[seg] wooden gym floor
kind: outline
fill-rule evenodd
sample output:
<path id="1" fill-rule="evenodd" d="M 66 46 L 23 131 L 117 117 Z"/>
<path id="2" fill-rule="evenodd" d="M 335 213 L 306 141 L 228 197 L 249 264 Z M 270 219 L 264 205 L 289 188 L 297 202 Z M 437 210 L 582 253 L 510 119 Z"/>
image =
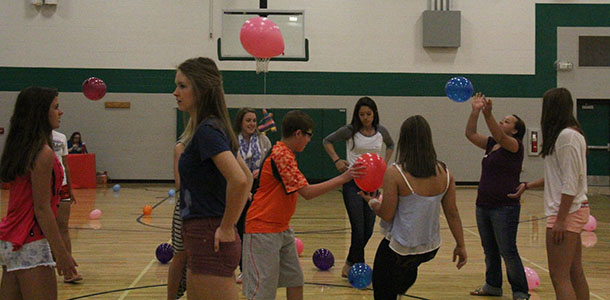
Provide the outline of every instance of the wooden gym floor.
<path id="1" fill-rule="evenodd" d="M 111 187 L 75 191 L 78 202 L 71 207 L 70 232 L 73 244 L 73 255 L 80 266 L 79 271 L 84 277 L 84 282 L 77 284 L 66 284 L 58 278 L 59 299 L 165 299 L 168 267 L 155 259 L 155 249 L 160 243 L 169 242 L 174 199 L 168 196 L 169 184 L 148 185 L 138 184 L 124 184 L 118 193 L 113 192 Z M 349 223 L 340 192 L 334 191 L 308 202 L 301 198 L 291 224 L 297 235 L 304 243 L 305 247 L 301 260 L 305 276 L 305 299 L 372 299 L 372 290 L 358 290 L 350 287 L 346 279 L 339 277 L 348 250 L 350 238 Z M 505 278 L 503 298 L 469 296 L 469 291 L 482 285 L 484 280 L 484 258 L 475 221 L 475 206 L 476 188 L 458 187 L 457 196 L 468 254 L 468 264 L 461 270 L 457 270 L 451 260 L 451 253 L 455 244 L 443 216 L 441 220 L 442 246 L 436 258 L 420 267 L 417 281 L 402 299 L 512 299 L 509 285 Z M 597 230 L 592 233 L 583 233 L 583 264 L 591 292 L 591 299 L 610 300 L 610 189 L 606 187 L 591 187 L 589 193 L 592 213 L 598 220 Z M 555 299 L 547 268 L 542 191 L 529 191 L 524 195 L 518 238 L 518 246 L 524 265 L 536 271 L 542 280 L 540 286 L 532 292 L 532 299 Z M 319 271 L 313 266 L 311 255 L 317 248 L 329 248 L 335 256 L 335 266 L 328 271 Z M 382 237 L 376 224 L 375 232 L 366 249 L 367 263 L 372 264 L 375 251 Z M 8 199 L 8 191 L 1 190 L 0 216 L 5 216 Z M 103 214 L 99 220 L 88 220 L 88 213 L 95 208 L 100 209 Z M 142 216 L 142 207 L 147 204 L 155 206 L 151 216 Z M 279 289 L 277 299 L 285 299 L 284 289 Z"/>

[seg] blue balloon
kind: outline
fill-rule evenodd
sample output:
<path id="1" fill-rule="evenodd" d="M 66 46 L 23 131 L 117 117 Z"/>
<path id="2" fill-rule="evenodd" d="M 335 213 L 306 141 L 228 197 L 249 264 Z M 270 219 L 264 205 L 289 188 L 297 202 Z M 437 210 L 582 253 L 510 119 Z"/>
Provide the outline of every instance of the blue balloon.
<path id="1" fill-rule="evenodd" d="M 348 280 L 351 286 L 355 287 L 353 288 L 363 289 L 367 288 L 372 282 L 372 275 L 373 271 L 370 266 L 364 263 L 355 263 L 350 269 L 348 273 Z"/>
<path id="2" fill-rule="evenodd" d="M 459 77 L 453 77 L 446 83 L 445 88 L 445 92 L 448 97 L 452 100 L 458 102 L 462 102 L 466 101 L 472 97 L 474 90 L 472 83 L 466 78 L 461 76 Z"/>
<path id="3" fill-rule="evenodd" d="M 170 189 L 168 192 L 168 194 L 170 197 L 174 197 L 176 195 L 176 191 L 174 189 Z"/>
<path id="4" fill-rule="evenodd" d="M 121 186 L 119 184 L 115 184 L 113 187 L 113 191 L 116 192 L 118 192 L 120 190 Z"/>

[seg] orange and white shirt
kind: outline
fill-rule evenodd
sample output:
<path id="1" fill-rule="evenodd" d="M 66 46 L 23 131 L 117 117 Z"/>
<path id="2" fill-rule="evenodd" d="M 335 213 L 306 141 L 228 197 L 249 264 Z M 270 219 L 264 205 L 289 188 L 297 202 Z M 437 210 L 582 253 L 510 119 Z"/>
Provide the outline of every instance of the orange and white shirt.
<path id="1" fill-rule="evenodd" d="M 269 156 L 264 159 L 260 175 L 260 185 L 254 197 L 251 205 L 248 211 L 246 221 L 246 233 L 277 233 L 290 229 L 289 222 L 296 209 L 297 193 L 298 190 L 308 185 L 308 183 L 305 177 L 298 168 L 295 153 L 280 140 L 273 147 Z"/>

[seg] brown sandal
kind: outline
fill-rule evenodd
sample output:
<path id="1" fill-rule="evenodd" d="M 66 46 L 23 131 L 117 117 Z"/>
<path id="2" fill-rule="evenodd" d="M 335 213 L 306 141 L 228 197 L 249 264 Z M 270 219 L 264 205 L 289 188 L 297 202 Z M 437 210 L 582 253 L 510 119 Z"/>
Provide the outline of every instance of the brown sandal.
<path id="1" fill-rule="evenodd" d="M 501 295 L 495 294 L 489 293 L 489 292 L 485 290 L 481 287 L 482 288 L 478 288 L 473 291 L 470 292 L 470 295 L 479 296 L 497 296 L 499 297 L 503 295 L 499 294 Z"/>

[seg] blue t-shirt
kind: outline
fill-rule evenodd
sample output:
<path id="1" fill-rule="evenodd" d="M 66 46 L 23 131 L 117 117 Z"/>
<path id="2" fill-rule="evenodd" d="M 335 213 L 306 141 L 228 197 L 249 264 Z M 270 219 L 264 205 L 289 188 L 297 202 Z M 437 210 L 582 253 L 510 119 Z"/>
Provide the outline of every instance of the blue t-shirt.
<path id="1" fill-rule="evenodd" d="M 179 172 L 181 185 L 180 202 L 180 215 L 185 220 L 204 217 L 221 217 L 224 213 L 226 201 L 226 181 L 224 177 L 212 160 L 212 157 L 223 152 L 231 150 L 229 137 L 222 128 L 221 121 L 215 118 L 208 118 L 199 125 L 192 139 L 179 160 Z"/>

